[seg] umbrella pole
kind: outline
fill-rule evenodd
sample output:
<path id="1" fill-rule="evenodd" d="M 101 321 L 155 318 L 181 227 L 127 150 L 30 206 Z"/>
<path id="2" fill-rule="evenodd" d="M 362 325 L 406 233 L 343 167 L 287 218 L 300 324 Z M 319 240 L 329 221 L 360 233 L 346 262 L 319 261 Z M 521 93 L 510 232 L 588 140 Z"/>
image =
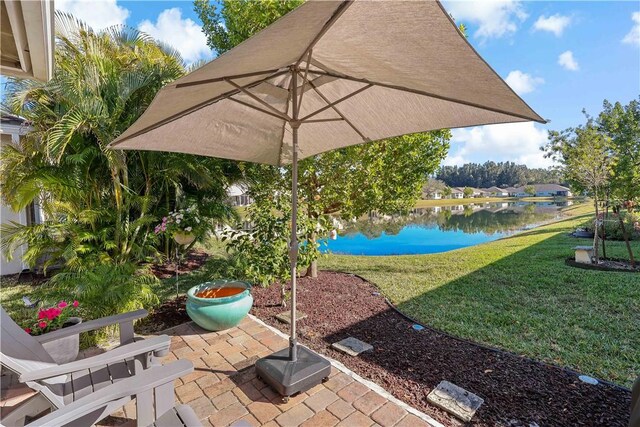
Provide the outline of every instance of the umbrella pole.
<path id="1" fill-rule="evenodd" d="M 290 253 L 289 251 L 291 270 L 291 325 L 290 346 L 289 357 L 291 361 L 297 361 L 297 342 L 296 319 L 296 308 L 297 302 L 296 298 L 297 284 L 297 261 L 298 251 L 297 228 L 297 214 L 298 202 L 297 197 L 298 175 L 298 149 L 297 145 L 298 133 L 298 125 L 292 127 L 293 139 L 292 185 L 292 213 Z"/>
<path id="2" fill-rule="evenodd" d="M 291 233 L 290 250 L 289 252 L 291 271 L 291 324 L 289 359 L 295 362 L 297 359 L 297 342 L 296 319 L 296 308 L 297 302 L 296 298 L 297 284 L 297 264 L 298 250 L 297 227 L 297 219 L 298 197 L 297 192 L 298 188 L 298 131 L 300 124 L 298 121 L 299 109 L 299 103 L 297 91 L 297 73 L 295 68 L 291 68 L 291 73 L 292 79 L 291 83 L 292 91 L 292 121 L 288 122 L 292 128 L 292 207 Z"/>

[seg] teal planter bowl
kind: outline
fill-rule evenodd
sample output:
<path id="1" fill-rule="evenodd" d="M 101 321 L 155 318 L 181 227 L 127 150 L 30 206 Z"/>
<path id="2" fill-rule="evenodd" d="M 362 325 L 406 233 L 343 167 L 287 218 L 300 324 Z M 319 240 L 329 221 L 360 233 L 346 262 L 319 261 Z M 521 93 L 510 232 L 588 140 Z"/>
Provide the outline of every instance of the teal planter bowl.
<path id="1" fill-rule="evenodd" d="M 187 293 L 187 298 L 186 309 L 189 316 L 196 324 L 205 329 L 211 331 L 219 331 L 231 328 L 237 326 L 243 318 L 247 315 L 251 308 L 253 303 L 253 298 L 250 292 L 251 286 L 249 283 L 239 281 L 222 279 L 210 282 L 206 282 L 191 288 Z M 226 297 L 214 298 L 201 298 L 196 296 L 196 294 L 209 289 L 222 288 L 244 288 L 245 290 L 238 294 Z"/>

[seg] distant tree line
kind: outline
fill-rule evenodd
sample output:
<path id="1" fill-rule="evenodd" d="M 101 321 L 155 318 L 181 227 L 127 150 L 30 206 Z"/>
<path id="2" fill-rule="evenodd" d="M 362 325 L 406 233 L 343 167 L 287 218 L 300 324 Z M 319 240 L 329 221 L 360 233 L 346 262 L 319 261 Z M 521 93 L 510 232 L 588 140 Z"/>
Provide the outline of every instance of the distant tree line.
<path id="1" fill-rule="evenodd" d="M 468 163 L 461 166 L 442 166 L 435 177 L 451 187 L 468 187 L 484 188 L 495 186 L 501 187 L 516 186 L 520 186 L 529 184 L 562 183 L 563 179 L 561 173 L 551 168 L 547 169 L 539 168 L 529 168 L 525 165 L 519 165 L 512 162 L 498 162 L 488 161 L 483 164 L 473 163 Z"/>

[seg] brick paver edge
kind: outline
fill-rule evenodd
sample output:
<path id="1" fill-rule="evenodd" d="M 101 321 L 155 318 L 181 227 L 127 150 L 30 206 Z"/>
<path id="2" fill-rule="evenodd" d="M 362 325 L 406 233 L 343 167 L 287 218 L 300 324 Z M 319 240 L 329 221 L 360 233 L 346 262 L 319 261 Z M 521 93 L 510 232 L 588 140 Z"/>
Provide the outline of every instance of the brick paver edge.
<path id="1" fill-rule="evenodd" d="M 323 354 L 322 356 L 328 360 L 335 368 L 352 378 L 356 381 L 364 385 L 376 393 L 424 421 L 432 427 L 446 427 L 428 415 L 398 399 L 383 388 L 377 384 L 360 376 L 356 373 L 352 371 L 340 362 L 329 357 Z M 250 314 L 247 316 L 257 323 L 265 327 L 279 336 L 288 340 L 289 336 L 278 329 L 264 322 L 260 319 Z"/>

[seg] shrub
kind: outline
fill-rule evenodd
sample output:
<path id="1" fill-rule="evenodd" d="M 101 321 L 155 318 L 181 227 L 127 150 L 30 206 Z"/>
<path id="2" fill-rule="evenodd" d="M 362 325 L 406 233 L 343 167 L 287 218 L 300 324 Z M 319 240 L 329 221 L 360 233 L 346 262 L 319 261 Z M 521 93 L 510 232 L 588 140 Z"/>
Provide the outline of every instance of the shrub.
<path id="1" fill-rule="evenodd" d="M 158 283 L 158 279 L 152 274 L 148 268 L 140 267 L 133 263 L 114 264 L 109 263 L 94 266 L 90 269 L 84 270 L 58 273 L 50 281 L 43 290 L 43 300 L 48 301 L 58 301 L 68 299 L 76 299 L 82 301 L 83 309 L 80 314 L 87 320 L 108 316 L 144 308 L 149 308 L 153 305 L 158 303 L 158 299 L 152 289 L 152 285 Z M 114 333 L 118 327 L 114 326 L 83 338 L 83 345 L 93 344 L 97 339 Z"/>

